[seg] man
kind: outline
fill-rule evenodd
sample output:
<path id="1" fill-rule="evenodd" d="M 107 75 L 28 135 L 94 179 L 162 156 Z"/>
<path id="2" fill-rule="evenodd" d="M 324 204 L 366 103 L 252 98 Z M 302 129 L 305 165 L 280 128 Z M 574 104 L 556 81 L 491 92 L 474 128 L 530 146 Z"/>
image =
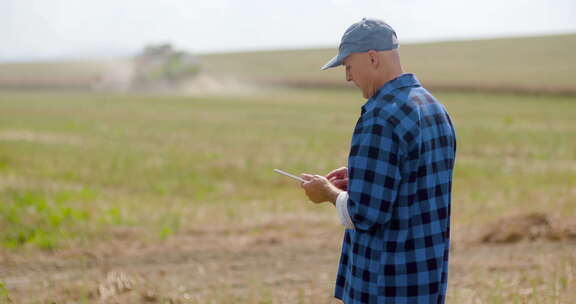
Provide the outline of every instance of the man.
<path id="1" fill-rule="evenodd" d="M 325 176 L 305 174 L 300 175 L 305 181 L 301 185 L 309 199 L 315 203 L 330 201 L 335 205 L 341 222 L 346 227 L 334 295 L 345 303 L 444 303 L 447 288 L 451 189 L 456 147 L 455 131 L 446 110 L 419 82 L 413 74 L 404 73 L 400 62 L 396 32 L 381 20 L 364 18 L 347 29 L 342 38 L 338 54 L 321 69 L 325 69 L 342 65 L 346 66 L 346 80 L 354 82 L 367 100 L 361 108 L 361 113 L 353 133 L 347 167 L 338 168 Z"/>

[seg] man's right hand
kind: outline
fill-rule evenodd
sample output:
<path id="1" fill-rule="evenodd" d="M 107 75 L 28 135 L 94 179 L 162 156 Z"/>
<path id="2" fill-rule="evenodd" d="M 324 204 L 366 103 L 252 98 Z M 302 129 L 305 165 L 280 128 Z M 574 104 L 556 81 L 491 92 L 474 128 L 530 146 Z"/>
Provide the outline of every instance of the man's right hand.
<path id="1" fill-rule="evenodd" d="M 341 190 L 346 191 L 348 186 L 348 170 L 346 167 L 342 167 L 337 169 L 333 170 L 325 176 L 334 186 Z"/>

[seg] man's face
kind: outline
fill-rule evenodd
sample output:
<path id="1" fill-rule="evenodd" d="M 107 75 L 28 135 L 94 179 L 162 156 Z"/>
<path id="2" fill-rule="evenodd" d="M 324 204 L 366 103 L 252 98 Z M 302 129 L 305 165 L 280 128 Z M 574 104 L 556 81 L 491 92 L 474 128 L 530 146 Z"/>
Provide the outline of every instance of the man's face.
<path id="1" fill-rule="evenodd" d="M 372 84 L 372 79 L 373 71 L 374 67 L 370 64 L 371 60 L 368 53 L 352 53 L 344 59 L 343 63 L 345 67 L 346 71 L 346 81 L 353 81 L 356 86 L 361 90 L 364 98 L 370 98 L 370 91 Z"/>

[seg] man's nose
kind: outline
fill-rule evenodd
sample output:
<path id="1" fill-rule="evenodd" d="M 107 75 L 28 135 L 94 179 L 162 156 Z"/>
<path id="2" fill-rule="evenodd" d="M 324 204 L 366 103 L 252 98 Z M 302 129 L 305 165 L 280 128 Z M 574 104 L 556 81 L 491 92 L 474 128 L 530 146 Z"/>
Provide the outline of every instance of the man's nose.
<path id="1" fill-rule="evenodd" d="M 352 77 L 351 77 L 350 73 L 347 72 L 346 75 L 346 81 L 352 81 Z"/>

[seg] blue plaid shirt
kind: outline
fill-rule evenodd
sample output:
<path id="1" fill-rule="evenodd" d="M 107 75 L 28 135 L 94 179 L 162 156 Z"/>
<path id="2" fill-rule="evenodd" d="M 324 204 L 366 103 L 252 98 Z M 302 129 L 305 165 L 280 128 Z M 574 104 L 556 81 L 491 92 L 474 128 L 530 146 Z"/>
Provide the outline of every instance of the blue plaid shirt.
<path id="1" fill-rule="evenodd" d="M 344 236 L 334 295 L 345 303 L 444 303 L 447 287 L 452 173 L 455 161 L 456 145 L 455 131 L 445 108 L 419 82 L 413 74 L 404 74 L 383 85 L 363 106 L 352 137 L 348 161 L 349 176 L 347 210 L 355 229 L 346 229 Z"/>

